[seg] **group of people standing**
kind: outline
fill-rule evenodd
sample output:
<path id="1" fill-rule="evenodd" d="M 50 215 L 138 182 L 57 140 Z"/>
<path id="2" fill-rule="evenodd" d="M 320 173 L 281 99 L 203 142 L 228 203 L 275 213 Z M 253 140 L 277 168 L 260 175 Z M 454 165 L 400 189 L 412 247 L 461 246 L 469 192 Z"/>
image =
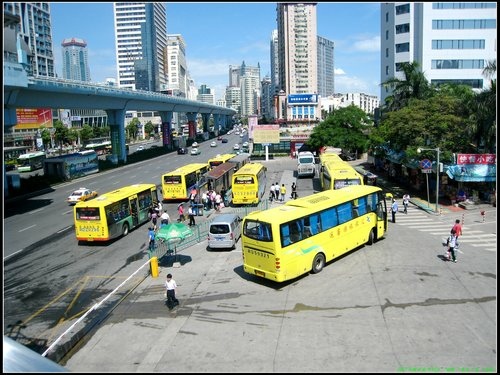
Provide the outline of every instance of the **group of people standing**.
<path id="1" fill-rule="evenodd" d="M 226 190 L 223 186 L 220 191 L 221 192 L 217 192 L 211 189 L 207 191 L 202 193 L 202 197 L 201 197 L 203 205 L 205 210 L 215 209 L 217 211 L 221 211 L 219 210 L 227 205 L 226 194 Z"/>
<path id="2" fill-rule="evenodd" d="M 162 202 L 158 202 L 149 210 L 150 225 L 148 229 L 148 238 L 149 250 L 153 250 L 155 246 L 156 233 L 161 227 L 166 225 L 170 223 L 170 217 L 165 209 L 163 210 Z M 158 226 L 158 221 L 161 223 Z"/>
<path id="3" fill-rule="evenodd" d="M 287 190 L 285 184 L 281 184 L 281 188 L 278 183 L 273 183 L 270 188 L 269 196 L 269 200 L 272 202 L 273 200 L 283 202 L 285 201 L 286 194 Z M 295 197 L 296 195 L 296 188 L 295 181 L 292 185 L 292 195 L 293 195 L 295 191 Z"/>

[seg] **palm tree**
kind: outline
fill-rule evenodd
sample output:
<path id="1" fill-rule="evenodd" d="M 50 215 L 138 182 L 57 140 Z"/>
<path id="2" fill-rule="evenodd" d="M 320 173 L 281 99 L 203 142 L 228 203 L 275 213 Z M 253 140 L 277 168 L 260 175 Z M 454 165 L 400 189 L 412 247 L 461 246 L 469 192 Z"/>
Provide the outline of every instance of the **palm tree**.
<path id="1" fill-rule="evenodd" d="M 401 69 L 404 75 L 404 79 L 399 79 L 394 77 L 389 79 L 381 84 L 384 87 L 388 87 L 392 89 L 392 94 L 386 98 L 386 109 L 393 111 L 405 107 L 411 98 L 423 99 L 427 98 L 432 92 L 431 88 L 428 81 L 425 77 L 424 73 L 420 71 L 420 66 L 418 62 L 414 61 L 410 63 L 406 62 L 401 64 Z"/>

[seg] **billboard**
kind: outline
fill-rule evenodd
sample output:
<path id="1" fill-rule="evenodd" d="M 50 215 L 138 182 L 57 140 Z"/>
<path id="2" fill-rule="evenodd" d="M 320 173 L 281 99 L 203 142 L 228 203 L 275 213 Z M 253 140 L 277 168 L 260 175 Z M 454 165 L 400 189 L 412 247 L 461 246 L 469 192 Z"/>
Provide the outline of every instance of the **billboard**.
<path id="1" fill-rule="evenodd" d="M 39 129 L 42 125 L 46 128 L 53 128 L 52 119 L 52 110 L 49 108 L 41 109 L 37 109 L 23 108 L 21 109 L 16 109 L 17 124 L 13 128 L 17 130 L 22 129 Z"/>
<path id="2" fill-rule="evenodd" d="M 318 94 L 291 94 L 289 95 L 288 96 L 288 105 L 310 104 L 314 104 L 318 103 Z"/>
<path id="3" fill-rule="evenodd" d="M 279 125 L 257 125 L 253 127 L 253 144 L 275 144 L 280 142 L 280 130 Z"/>

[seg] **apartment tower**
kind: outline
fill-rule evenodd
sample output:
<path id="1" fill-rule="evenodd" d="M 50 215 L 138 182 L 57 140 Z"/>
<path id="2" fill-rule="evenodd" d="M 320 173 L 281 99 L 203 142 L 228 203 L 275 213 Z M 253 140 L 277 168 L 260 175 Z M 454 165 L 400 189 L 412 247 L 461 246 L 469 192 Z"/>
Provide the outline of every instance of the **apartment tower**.
<path id="1" fill-rule="evenodd" d="M 166 10 L 165 3 L 156 2 L 152 3 L 141 2 L 133 3 L 123 3 L 117 2 L 113 4 L 116 53 L 116 59 L 118 67 L 117 78 L 118 87 L 136 89 L 136 75 L 140 75 L 141 79 L 140 85 L 143 90 L 146 86 L 151 91 L 161 92 L 167 89 L 168 77 L 166 72 L 167 52 L 167 41 Z"/>
<path id="2" fill-rule="evenodd" d="M 279 89 L 284 91 L 287 95 L 294 94 L 309 94 L 318 92 L 317 65 L 317 26 L 316 3 L 277 3 L 278 48 L 279 72 Z"/>
<path id="3" fill-rule="evenodd" d="M 13 16 L 19 16 L 19 23 L 17 26 L 17 37 L 25 43 L 30 49 L 26 68 L 29 76 L 55 77 L 51 24 L 50 19 L 50 3 L 5 2 L 3 5 L 4 14 L 9 14 Z"/>
<path id="4" fill-rule="evenodd" d="M 317 41 L 318 59 L 317 57 L 318 66 L 317 70 L 318 74 L 318 94 L 322 97 L 326 97 L 334 94 L 334 42 L 325 38 L 318 36 Z"/>
<path id="5" fill-rule="evenodd" d="M 481 74 L 489 61 L 497 59 L 496 19 L 497 7 L 495 2 L 431 2 L 427 3 L 397 2 L 396 3 L 381 3 L 381 83 L 393 78 L 404 79 L 401 69 L 401 63 L 417 61 L 429 84 L 455 83 L 468 85 L 477 90 L 488 88 L 490 82 Z M 381 103 L 391 94 L 390 89 L 381 87 Z"/>
<path id="6" fill-rule="evenodd" d="M 87 44 L 83 39 L 77 38 L 67 38 L 61 43 L 62 49 L 63 68 L 62 73 L 64 79 L 68 79 L 82 81 L 91 81 L 90 74 L 90 70 L 88 62 L 88 53 Z"/>

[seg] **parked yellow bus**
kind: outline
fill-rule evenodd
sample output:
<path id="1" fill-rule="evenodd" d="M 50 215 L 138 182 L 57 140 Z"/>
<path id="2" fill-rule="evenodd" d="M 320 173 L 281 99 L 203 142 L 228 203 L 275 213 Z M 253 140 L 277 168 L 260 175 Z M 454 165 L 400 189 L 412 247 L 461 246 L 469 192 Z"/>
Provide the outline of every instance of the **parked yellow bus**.
<path id="1" fill-rule="evenodd" d="M 381 189 L 377 187 L 364 185 L 365 186 L 351 186 L 338 190 L 330 190 L 289 201 L 282 205 L 266 210 L 252 212 L 244 218 L 242 226 L 242 247 L 244 272 L 278 282 L 293 279 L 310 271 L 317 273 L 321 271 L 326 263 L 366 243 L 372 244 L 386 234 L 388 226 L 387 204 L 386 198 Z"/>
<path id="2" fill-rule="evenodd" d="M 208 160 L 208 162 L 210 169 L 212 169 L 217 166 L 224 163 L 230 161 L 234 156 L 235 158 L 235 154 L 223 154 L 221 155 L 219 154 L 214 157 Z"/>
<path id="3" fill-rule="evenodd" d="M 122 235 L 126 236 L 131 230 L 148 221 L 149 219 L 148 215 L 149 211 L 158 200 L 157 189 L 156 184 L 137 184 L 128 186 L 103 194 L 96 198 L 91 200 L 78 202 L 74 207 L 74 221 L 77 240 L 84 241 L 107 241 Z"/>
<path id="4" fill-rule="evenodd" d="M 329 159 L 320 167 L 320 179 L 322 190 L 334 190 L 343 188 L 352 185 L 363 185 L 363 176 L 354 169 L 351 165 L 346 162 L 341 160 L 339 161 Z"/>
<path id="5" fill-rule="evenodd" d="M 232 204 L 258 204 L 264 193 L 266 188 L 266 172 L 267 168 L 261 163 L 251 163 L 246 164 L 233 174 L 232 179 Z"/>
<path id="6" fill-rule="evenodd" d="M 190 194 L 193 189 L 197 190 L 206 183 L 206 174 L 209 170 L 209 165 L 206 163 L 191 163 L 167 173 L 162 176 L 162 188 L 163 200 L 184 200 L 188 199 Z"/>

